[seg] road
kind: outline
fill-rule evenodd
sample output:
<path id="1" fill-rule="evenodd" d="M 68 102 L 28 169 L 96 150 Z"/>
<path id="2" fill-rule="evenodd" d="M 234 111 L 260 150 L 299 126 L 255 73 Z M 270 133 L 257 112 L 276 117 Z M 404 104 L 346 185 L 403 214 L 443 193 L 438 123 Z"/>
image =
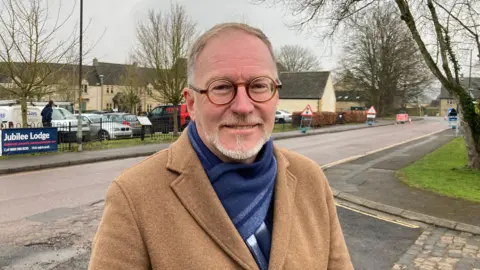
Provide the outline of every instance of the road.
<path id="1" fill-rule="evenodd" d="M 145 158 L 128 159 L 47 170 L 0 176 L 0 210 L 0 222 L 14 220 L 61 207 L 75 207 L 103 199 L 107 188 L 111 181 L 125 169 L 139 162 Z M 319 165 L 323 165 L 350 157 L 362 154 L 403 141 L 414 138 L 440 130 L 446 126 L 442 119 L 435 118 L 428 121 L 414 122 L 410 124 L 382 127 L 337 133 L 319 135 L 281 140 L 275 142 L 278 146 L 285 147 L 305 155 L 316 161 Z"/>
<path id="2" fill-rule="evenodd" d="M 40 218 L 44 212 L 52 213 L 56 209 L 74 208 L 103 199 L 108 186 L 115 177 L 123 170 L 142 160 L 143 158 L 130 159 L 106 162 L 3 176 L 0 176 L 0 210 L 0 222 L 12 221 L 35 215 Z M 444 129 L 446 125 L 443 119 L 433 118 L 427 120 L 408 124 L 393 126 L 387 126 L 361 130 L 288 139 L 276 141 L 277 145 L 288 148 L 311 158 L 321 165 L 327 164 L 353 156 L 359 155 L 434 132 Z M 371 268 L 377 262 L 386 265 L 396 260 L 421 232 L 382 221 L 341 209 L 339 214 L 349 247 L 357 269 L 386 269 L 381 267 L 377 268 Z M 69 215 L 59 210 L 60 215 Z M 364 247 L 368 243 L 368 250 Z"/>

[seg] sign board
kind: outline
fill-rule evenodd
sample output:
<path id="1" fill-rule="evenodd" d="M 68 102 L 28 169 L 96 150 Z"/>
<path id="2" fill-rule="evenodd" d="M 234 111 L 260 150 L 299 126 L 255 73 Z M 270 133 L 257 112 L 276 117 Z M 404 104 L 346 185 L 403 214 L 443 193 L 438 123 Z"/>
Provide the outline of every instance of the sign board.
<path id="1" fill-rule="evenodd" d="M 1 148 L 0 155 L 10 155 L 43 152 L 52 152 L 58 150 L 58 130 L 55 126 L 54 128 L 33 128 L 11 129 L 3 129 L 0 134 L 1 138 L 1 142 L 0 144 Z"/>
<path id="2" fill-rule="evenodd" d="M 301 116 L 313 116 L 313 112 L 310 105 L 308 104 L 304 110 L 302 111 Z"/>
<path id="3" fill-rule="evenodd" d="M 396 122 L 407 122 L 409 121 L 409 117 L 408 114 L 397 114 L 396 117 Z"/>
<path id="4" fill-rule="evenodd" d="M 369 110 L 368 109 L 367 114 L 376 114 L 376 111 L 374 107 L 372 105 Z"/>
<path id="5" fill-rule="evenodd" d="M 152 124 L 148 117 L 144 116 L 137 116 L 137 118 L 139 121 L 141 125 L 152 125 Z"/>

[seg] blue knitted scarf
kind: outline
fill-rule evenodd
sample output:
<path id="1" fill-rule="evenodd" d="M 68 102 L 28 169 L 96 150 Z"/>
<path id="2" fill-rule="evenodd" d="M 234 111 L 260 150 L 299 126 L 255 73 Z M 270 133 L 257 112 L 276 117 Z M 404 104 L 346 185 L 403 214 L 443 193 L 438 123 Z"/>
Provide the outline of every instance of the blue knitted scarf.
<path id="1" fill-rule="evenodd" d="M 199 136 L 195 123 L 191 121 L 188 128 L 188 134 L 192 145 L 216 193 L 233 223 L 243 239 L 249 245 L 250 240 L 246 240 L 253 235 L 257 236 L 257 240 L 268 265 L 269 254 L 271 242 L 272 216 L 271 205 L 277 169 L 277 165 L 275 157 L 273 153 L 273 142 L 269 140 L 259 153 L 256 160 L 252 164 L 232 163 L 224 163 L 214 154 L 208 149 Z M 265 223 L 270 230 L 262 230 L 268 232 L 268 236 L 262 236 L 258 234 L 261 228 L 265 228 Z"/>

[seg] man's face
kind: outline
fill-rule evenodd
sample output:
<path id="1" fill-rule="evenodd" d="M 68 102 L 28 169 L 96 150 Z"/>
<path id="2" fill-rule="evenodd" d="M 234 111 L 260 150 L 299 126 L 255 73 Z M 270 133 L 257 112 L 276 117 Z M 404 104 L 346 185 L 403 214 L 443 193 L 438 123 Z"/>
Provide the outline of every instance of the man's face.
<path id="1" fill-rule="evenodd" d="M 230 103 L 223 105 L 217 105 L 210 102 L 206 95 L 202 95 L 186 89 L 184 93 L 190 115 L 195 122 L 200 136 L 209 149 L 224 161 L 253 162 L 264 144 L 270 137 L 273 129 L 276 107 L 278 100 L 278 93 L 269 101 L 262 103 L 255 102 L 248 97 L 245 85 L 240 85 L 236 95 Z M 197 59 L 194 75 L 195 86 L 202 89 L 206 89 L 210 82 L 220 78 L 229 80 L 235 83 L 247 83 L 260 76 L 265 76 L 275 80 L 277 76 L 274 62 L 266 45 L 259 39 L 240 31 L 230 30 L 210 40 Z"/>

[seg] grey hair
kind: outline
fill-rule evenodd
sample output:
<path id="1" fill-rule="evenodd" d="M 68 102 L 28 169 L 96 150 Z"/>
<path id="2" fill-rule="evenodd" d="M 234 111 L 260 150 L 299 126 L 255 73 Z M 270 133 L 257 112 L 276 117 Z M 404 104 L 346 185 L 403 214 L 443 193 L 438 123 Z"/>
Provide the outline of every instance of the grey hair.
<path id="1" fill-rule="evenodd" d="M 188 83 L 193 85 L 194 81 L 194 71 L 196 62 L 198 57 L 203 50 L 206 46 L 209 41 L 214 37 L 218 36 L 221 32 L 225 32 L 229 30 L 240 30 L 248 34 L 258 38 L 267 46 L 273 60 L 276 68 L 276 60 L 273 49 L 272 45 L 268 37 L 259 29 L 248 25 L 243 23 L 236 23 L 233 22 L 229 23 L 224 23 L 218 24 L 213 27 L 196 39 L 189 51 L 187 62 L 187 67 Z M 277 70 L 274 71 L 277 73 Z"/>

